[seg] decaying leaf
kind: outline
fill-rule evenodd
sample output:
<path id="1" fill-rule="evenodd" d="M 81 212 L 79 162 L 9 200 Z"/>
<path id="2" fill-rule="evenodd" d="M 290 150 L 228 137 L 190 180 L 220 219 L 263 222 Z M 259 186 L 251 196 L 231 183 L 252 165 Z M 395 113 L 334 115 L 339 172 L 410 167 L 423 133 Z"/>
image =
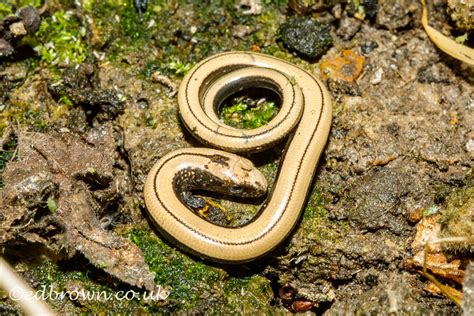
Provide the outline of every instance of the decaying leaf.
<path id="1" fill-rule="evenodd" d="M 2 175 L 5 186 L 0 192 L 0 247 L 6 248 L 13 243 L 38 243 L 57 253 L 61 253 L 68 258 L 73 257 L 77 252 L 81 253 L 94 265 L 120 280 L 134 286 L 153 290 L 154 284 L 153 277 L 146 264 L 142 252 L 132 242 L 101 227 L 99 216 L 107 206 L 120 196 L 120 183 L 124 183 L 117 172 L 113 173 L 113 167 L 116 162 L 116 147 L 111 127 L 104 126 L 90 131 L 82 137 L 69 132 L 47 133 L 20 132 L 18 136 L 18 160 L 8 163 L 6 170 Z M 54 199 L 54 209 L 50 206 Z"/>

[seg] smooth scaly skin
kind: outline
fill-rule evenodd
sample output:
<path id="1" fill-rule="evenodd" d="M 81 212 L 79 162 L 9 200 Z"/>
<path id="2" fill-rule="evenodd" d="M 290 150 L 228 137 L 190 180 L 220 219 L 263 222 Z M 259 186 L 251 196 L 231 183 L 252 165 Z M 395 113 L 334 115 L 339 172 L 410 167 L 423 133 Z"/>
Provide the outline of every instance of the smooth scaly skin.
<path id="1" fill-rule="evenodd" d="M 180 115 L 188 130 L 204 143 L 230 152 L 248 152 L 261 150 L 270 147 L 294 130 L 294 134 L 280 165 L 279 175 L 265 204 L 256 217 L 245 225 L 233 228 L 220 226 L 210 223 L 194 214 L 180 202 L 173 187 L 173 176 L 185 167 L 204 171 L 203 165 L 209 164 L 209 156 L 227 156 L 234 169 L 241 171 L 234 180 L 259 187 L 262 178 L 244 162 L 241 166 L 237 156 L 218 150 L 203 148 L 184 149 L 166 155 L 151 170 L 145 184 L 144 196 L 148 211 L 162 233 L 169 237 L 183 249 L 213 261 L 232 263 L 251 261 L 268 253 L 290 234 L 300 216 L 320 156 L 324 148 L 330 128 L 332 116 L 330 96 L 320 81 L 302 69 L 290 63 L 267 55 L 244 52 L 229 52 L 212 56 L 196 65 L 183 80 L 178 95 Z M 250 87 L 261 87 L 273 90 L 281 96 L 282 106 L 276 117 L 264 126 L 250 131 L 229 127 L 218 120 L 215 109 L 224 98 L 235 92 Z M 225 164 L 215 166 L 213 173 L 228 173 Z"/>

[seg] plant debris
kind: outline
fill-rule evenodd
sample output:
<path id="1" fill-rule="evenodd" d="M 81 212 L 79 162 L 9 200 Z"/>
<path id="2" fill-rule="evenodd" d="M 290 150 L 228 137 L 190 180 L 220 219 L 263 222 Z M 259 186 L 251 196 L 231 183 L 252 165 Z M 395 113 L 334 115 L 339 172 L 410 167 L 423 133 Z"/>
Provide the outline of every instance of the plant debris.
<path id="1" fill-rule="evenodd" d="M 81 64 L 80 66 L 67 68 L 61 80 L 57 83 L 48 85 L 48 89 L 54 98 L 59 101 L 60 100 L 81 106 L 84 109 L 89 122 L 94 120 L 103 121 L 109 120 L 114 118 L 123 112 L 124 104 L 120 98 L 118 92 L 101 88 L 99 76 L 96 66 L 92 64 Z"/>

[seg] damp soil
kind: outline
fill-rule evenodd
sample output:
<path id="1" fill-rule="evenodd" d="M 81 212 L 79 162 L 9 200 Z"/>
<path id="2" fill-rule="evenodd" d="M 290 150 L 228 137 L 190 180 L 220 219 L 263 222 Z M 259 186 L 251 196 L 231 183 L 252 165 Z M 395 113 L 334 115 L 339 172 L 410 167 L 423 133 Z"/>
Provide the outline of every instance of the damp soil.
<path id="1" fill-rule="evenodd" d="M 171 294 L 164 300 L 103 301 L 82 299 L 46 300 L 58 313 L 144 313 L 191 312 L 195 313 L 310 312 L 321 314 L 372 313 L 376 314 L 411 313 L 461 314 L 462 310 L 426 280 L 416 259 L 420 249 L 419 235 L 427 231 L 426 219 L 438 224 L 445 237 L 473 236 L 465 223 L 473 220 L 474 105 L 473 70 L 440 51 L 429 39 L 420 24 L 421 5 L 416 2 L 397 0 L 377 5 L 376 1 L 330 1 L 324 6 L 296 1 L 135 1 L 113 3 L 109 1 L 10 1 L 0 4 L 0 18 L 7 19 L 24 5 L 36 6 L 41 22 L 38 32 L 14 41 L 8 32 L 8 54 L 0 55 L 0 252 L 32 288 L 53 287 L 57 292 L 78 290 L 115 292 L 132 290 L 143 293 L 165 288 Z M 182 147 L 201 146 L 179 121 L 176 93 L 184 74 L 195 64 L 211 54 L 232 50 L 260 51 L 292 62 L 323 79 L 332 96 L 334 117 L 328 143 L 321 159 L 303 215 L 295 231 L 277 250 L 257 262 L 232 266 L 212 264 L 179 251 L 160 234 L 146 212 L 142 192 L 148 170 L 164 155 Z M 207 210 L 199 215 L 219 224 L 241 225 L 257 214 L 261 200 L 248 205 L 239 200 L 225 200 L 222 196 L 208 195 L 203 198 Z M 307 27 L 308 23 L 319 23 L 332 38 L 324 37 L 324 50 L 310 57 L 280 35 L 287 20 L 297 36 L 309 35 L 297 28 L 299 19 Z M 437 0 L 430 4 L 430 25 L 453 37 L 467 31 L 449 17 L 446 2 Z M 284 143 L 268 151 L 250 157 L 271 183 L 277 175 L 278 164 L 285 147 Z M 472 244 L 461 247 L 446 247 L 438 250 L 448 262 L 460 261 L 450 272 L 463 274 L 473 253 Z M 19 315 L 21 308 L 6 295 L 0 295 L 0 311 Z M 450 278 L 439 272 L 440 282 L 462 293 L 462 278 Z M 66 35 L 77 42 L 61 41 Z M 466 218 L 461 224 L 451 219 Z"/>

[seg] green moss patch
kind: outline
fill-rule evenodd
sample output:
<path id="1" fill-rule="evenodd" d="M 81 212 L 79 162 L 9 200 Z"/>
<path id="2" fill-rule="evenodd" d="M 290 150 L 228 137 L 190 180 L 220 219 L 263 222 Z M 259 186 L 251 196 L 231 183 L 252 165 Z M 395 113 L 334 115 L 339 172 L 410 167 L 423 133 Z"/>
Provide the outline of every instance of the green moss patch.
<path id="1" fill-rule="evenodd" d="M 257 275 L 243 278 L 233 278 L 228 281 L 224 287 L 224 291 L 226 295 L 228 304 L 228 312 L 247 314 L 260 313 L 269 314 L 273 309 L 270 304 L 273 294 L 269 280 L 261 276 Z"/>
<path id="2" fill-rule="evenodd" d="M 220 117 L 225 124 L 235 127 L 245 129 L 253 129 L 264 125 L 270 121 L 278 112 L 278 107 L 275 101 L 271 101 L 264 98 L 258 99 L 251 98 L 244 96 L 240 96 L 231 100 L 229 105 L 223 105 L 220 110 Z"/>
<path id="3" fill-rule="evenodd" d="M 57 65 L 64 66 L 71 64 L 79 64 L 86 60 L 88 53 L 88 47 L 86 39 L 86 28 L 80 22 L 76 16 L 70 11 L 57 11 L 50 17 L 43 19 L 39 29 L 35 36 L 39 43 L 34 49 L 40 54 L 41 61 L 53 66 Z"/>
<path id="4" fill-rule="evenodd" d="M 5 3 L 0 3 L 0 20 L 6 17 L 7 16 L 12 14 L 11 6 Z"/>
<path id="5" fill-rule="evenodd" d="M 28 271 L 29 276 L 35 280 L 35 285 L 36 295 L 44 297 L 47 303 L 63 313 L 71 313 L 76 314 L 80 312 L 88 314 L 135 314 L 146 313 L 149 306 L 144 306 L 138 297 L 131 299 L 117 299 L 116 294 L 120 295 L 129 291 L 129 298 L 133 296 L 130 288 L 122 288 L 121 284 L 109 279 L 104 275 L 93 267 L 88 265 L 81 267 L 81 271 L 72 269 L 70 263 L 64 264 L 59 264 L 51 262 L 45 262 L 38 264 Z M 140 293 L 139 289 L 134 289 L 133 293 Z M 108 283 L 109 286 L 103 285 Z"/>
<path id="6" fill-rule="evenodd" d="M 169 299 L 174 301 L 177 308 L 181 308 L 188 309 L 194 306 L 201 298 L 211 291 L 212 286 L 217 282 L 222 280 L 226 277 L 226 273 L 220 269 L 208 266 L 203 263 L 195 261 L 169 246 L 150 232 L 145 230 L 133 230 L 128 234 L 128 238 L 138 246 L 143 252 L 147 263 L 150 269 L 155 275 L 155 282 L 160 285 L 171 287 L 171 293 Z"/>
<path id="7" fill-rule="evenodd" d="M 458 190 L 448 196 L 445 207 L 441 212 L 441 236 L 445 238 L 458 237 L 462 237 L 466 238 L 466 242 L 461 242 L 445 243 L 444 246 L 449 250 L 456 253 L 474 253 L 474 246 L 472 243 L 474 211 L 474 187 L 469 187 L 467 188 Z M 471 241 L 467 240 L 471 237 Z"/>

